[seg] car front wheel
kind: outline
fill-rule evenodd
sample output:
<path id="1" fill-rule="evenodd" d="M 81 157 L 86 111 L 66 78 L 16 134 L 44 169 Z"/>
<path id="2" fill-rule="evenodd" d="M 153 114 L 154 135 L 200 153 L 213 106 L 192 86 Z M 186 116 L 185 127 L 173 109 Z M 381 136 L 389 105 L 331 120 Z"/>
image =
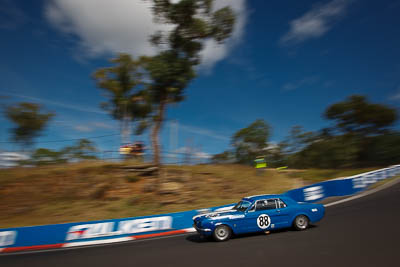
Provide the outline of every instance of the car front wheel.
<path id="1" fill-rule="evenodd" d="M 309 223 L 309 219 L 304 215 L 299 215 L 295 218 L 294 223 L 294 225 L 295 229 L 301 231 L 299 230 L 304 230 L 308 227 Z"/>
<path id="2" fill-rule="evenodd" d="M 226 241 L 230 239 L 231 235 L 231 230 L 228 226 L 224 225 L 220 225 L 216 227 L 213 233 L 213 238 L 217 241 Z"/>

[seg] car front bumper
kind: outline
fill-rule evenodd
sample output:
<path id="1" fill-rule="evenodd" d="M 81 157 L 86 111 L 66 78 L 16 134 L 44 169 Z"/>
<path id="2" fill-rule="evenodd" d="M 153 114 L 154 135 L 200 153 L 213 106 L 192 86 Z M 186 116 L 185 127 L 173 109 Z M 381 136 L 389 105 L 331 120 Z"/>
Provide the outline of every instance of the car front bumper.
<path id="1" fill-rule="evenodd" d="M 209 236 L 212 234 L 212 229 L 206 228 L 200 228 L 195 225 L 197 224 L 193 224 L 193 226 L 200 235 Z"/>

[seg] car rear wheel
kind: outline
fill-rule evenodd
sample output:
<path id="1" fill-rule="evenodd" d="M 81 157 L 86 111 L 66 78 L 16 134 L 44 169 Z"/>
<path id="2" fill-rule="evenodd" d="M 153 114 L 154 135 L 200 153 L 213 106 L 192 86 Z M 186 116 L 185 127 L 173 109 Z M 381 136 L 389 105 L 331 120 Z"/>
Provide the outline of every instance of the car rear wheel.
<path id="1" fill-rule="evenodd" d="M 309 225 L 309 220 L 307 216 L 303 215 L 298 215 L 295 219 L 293 224 L 294 224 L 295 229 L 301 231 L 301 230 L 305 230 Z"/>
<path id="2" fill-rule="evenodd" d="M 231 230 L 228 226 L 224 225 L 220 225 L 216 227 L 213 233 L 213 238 L 217 241 L 226 241 L 230 239 L 231 235 Z"/>

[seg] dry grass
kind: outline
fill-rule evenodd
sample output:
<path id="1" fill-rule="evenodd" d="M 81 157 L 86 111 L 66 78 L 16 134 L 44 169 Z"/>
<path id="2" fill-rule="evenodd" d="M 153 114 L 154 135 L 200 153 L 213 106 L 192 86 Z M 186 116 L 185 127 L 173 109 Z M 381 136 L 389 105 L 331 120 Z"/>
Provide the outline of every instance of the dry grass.
<path id="1" fill-rule="evenodd" d="M 0 169 L 0 228 L 84 221 L 137 216 L 182 211 L 233 203 L 247 195 L 270 193 L 280 193 L 299 186 L 299 177 L 300 172 L 287 170 L 279 172 L 270 168 L 257 175 L 255 169 L 247 166 L 233 165 L 168 166 L 164 171 L 163 182 L 172 182 L 180 187 L 178 191 L 162 195 L 147 190 L 155 181 L 154 177 L 129 173 L 119 167 L 126 165 L 131 165 L 135 162 L 123 163 L 110 163 L 99 161 L 31 168 Z"/>

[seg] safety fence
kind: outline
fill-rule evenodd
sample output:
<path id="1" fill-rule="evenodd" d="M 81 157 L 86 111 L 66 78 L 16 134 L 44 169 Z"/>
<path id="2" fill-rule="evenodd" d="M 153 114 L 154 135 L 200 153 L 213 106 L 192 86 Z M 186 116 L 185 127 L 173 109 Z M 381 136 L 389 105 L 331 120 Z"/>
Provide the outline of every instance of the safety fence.
<path id="1" fill-rule="evenodd" d="M 211 158 L 212 156 L 206 153 L 202 152 L 189 151 L 185 152 L 179 152 L 161 151 L 160 158 L 161 162 L 165 165 L 182 165 L 207 164 L 211 163 Z M 107 161 L 120 161 L 131 158 L 134 159 L 136 158 L 148 163 L 152 162 L 155 155 L 148 151 L 139 156 L 123 155 L 118 152 L 120 151 L 100 151 L 95 153 L 92 153 L 92 155 L 99 159 Z"/>
<path id="2" fill-rule="evenodd" d="M 103 150 L 105 151 L 86 152 L 83 158 L 70 158 L 67 156 L 54 158 L 48 157 L 43 157 L 39 159 L 33 159 L 29 153 L 25 153 L 13 151 L 0 152 L 0 168 L 21 167 L 27 167 L 34 166 L 76 162 L 82 160 L 100 160 L 112 162 L 120 162 L 129 159 L 136 159 L 145 163 L 149 163 L 153 162 L 153 154 L 149 152 L 144 153 L 140 156 L 124 155 L 118 151 L 110 150 Z M 207 164 L 211 163 L 211 155 L 201 152 L 187 151 L 189 152 L 176 152 L 162 151 L 160 154 L 160 160 L 165 165 L 186 165 Z"/>
<path id="3" fill-rule="evenodd" d="M 195 231 L 192 227 L 192 217 L 205 212 L 216 211 L 231 208 L 233 204 L 228 205 L 204 209 L 142 217 L 138 217 L 96 221 L 37 226 L 0 229 L 0 252 L 11 252 L 57 248 L 94 245 L 142 239 L 161 236 L 180 234 Z M 349 195 L 357 193 L 364 190 L 374 183 L 394 176 L 400 173 L 400 165 L 396 165 L 390 167 L 348 177 L 335 179 L 292 190 L 285 193 L 294 199 L 299 202 L 315 202 L 328 197 Z"/>

